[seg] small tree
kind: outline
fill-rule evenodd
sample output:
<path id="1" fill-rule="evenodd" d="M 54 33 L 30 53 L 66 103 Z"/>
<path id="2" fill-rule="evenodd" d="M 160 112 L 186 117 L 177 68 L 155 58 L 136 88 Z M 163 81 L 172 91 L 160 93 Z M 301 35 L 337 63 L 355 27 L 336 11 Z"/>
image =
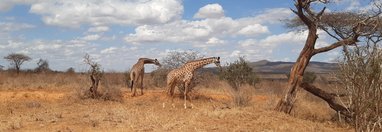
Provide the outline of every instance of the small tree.
<path id="1" fill-rule="evenodd" d="M 157 87 L 166 87 L 166 82 L 167 74 L 169 73 L 170 69 L 163 68 L 159 68 L 155 70 L 150 73 L 150 74 L 152 77 L 152 84 Z"/>
<path id="2" fill-rule="evenodd" d="M 257 84 L 259 80 L 253 70 L 248 64 L 243 57 L 239 57 L 239 60 L 237 60 L 233 63 L 230 63 L 228 67 L 222 73 L 221 71 L 220 77 L 228 82 L 233 89 L 238 90 L 242 85 L 247 84 L 252 85 L 250 86 L 255 86 L 256 82 Z"/>
<path id="3" fill-rule="evenodd" d="M 164 61 L 160 64 L 162 64 L 162 67 L 152 72 L 151 75 L 153 77 L 154 85 L 160 87 L 166 86 L 166 79 L 168 72 L 169 72 L 173 69 L 181 67 L 184 64 L 189 61 L 198 59 L 203 57 L 200 53 L 196 51 L 189 50 L 187 51 L 175 51 L 169 52 L 167 56 L 162 59 Z M 200 82 L 198 80 L 194 78 L 194 79 L 191 84 L 189 90 L 192 91 L 194 85 L 195 87 L 195 85 Z M 182 93 L 184 93 L 184 86 L 178 85 L 180 86 L 177 86 L 179 91 Z M 196 74 L 195 77 L 199 77 L 199 72 L 194 73 Z"/>
<path id="4" fill-rule="evenodd" d="M 75 69 L 73 67 L 69 67 L 71 68 L 68 68 L 65 72 L 69 74 L 74 74 L 75 73 Z"/>
<path id="5" fill-rule="evenodd" d="M 16 53 L 12 53 L 8 55 L 3 58 L 9 61 L 11 66 L 14 66 L 12 67 L 16 70 L 17 74 L 19 74 L 21 66 L 25 61 L 28 61 L 32 59 L 30 57 L 23 54 Z"/>
<path id="6" fill-rule="evenodd" d="M 220 74 L 220 78 L 226 80 L 231 87 L 230 94 L 231 97 L 234 105 L 237 106 L 247 106 L 252 99 L 252 91 L 250 86 L 255 86 L 255 84 L 259 82 L 259 80 L 252 68 L 251 68 L 245 60 L 244 57 L 239 57 L 239 59 L 234 62 L 229 64 L 227 68 Z M 246 85 L 250 85 L 246 87 L 243 86 Z"/>
<path id="7" fill-rule="evenodd" d="M 203 57 L 199 52 L 191 50 L 187 50 L 189 51 L 175 51 L 169 52 L 167 56 L 162 59 L 164 61 L 161 63 L 163 68 L 170 69 L 178 68 L 184 64 L 189 61 L 198 59 Z"/>
<path id="8" fill-rule="evenodd" d="M 98 98 L 100 94 L 99 94 L 97 90 L 99 85 L 99 83 L 103 76 L 103 72 L 101 70 L 101 65 L 95 62 L 91 59 L 89 54 L 86 54 L 84 57 L 84 62 L 90 66 L 89 72 L 90 74 L 91 83 L 92 83 L 89 89 L 90 95 L 91 93 L 91 98 Z"/>
<path id="9" fill-rule="evenodd" d="M 49 66 L 48 60 L 44 60 L 40 58 L 38 62 L 37 63 L 37 67 L 35 68 L 35 72 L 47 72 L 52 70 L 50 69 Z"/>
<path id="10" fill-rule="evenodd" d="M 337 73 L 339 79 L 342 84 L 340 88 L 345 91 L 348 96 L 346 101 L 346 107 L 350 114 L 351 121 L 355 127 L 356 131 L 382 131 L 382 66 L 382 53 L 381 49 L 377 48 L 377 45 L 372 46 L 356 47 L 344 53 L 343 59 L 339 62 L 340 66 L 340 70 L 338 74 Z"/>

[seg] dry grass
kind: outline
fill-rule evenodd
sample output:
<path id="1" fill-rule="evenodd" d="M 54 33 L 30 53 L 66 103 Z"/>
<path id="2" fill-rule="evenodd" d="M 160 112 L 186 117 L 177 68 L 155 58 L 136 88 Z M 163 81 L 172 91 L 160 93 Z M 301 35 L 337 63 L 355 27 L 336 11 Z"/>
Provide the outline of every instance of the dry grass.
<path id="1" fill-rule="evenodd" d="M 196 108 L 192 109 L 184 109 L 182 99 L 175 99 L 175 108 L 169 107 L 163 108 L 161 104 L 167 100 L 162 88 L 151 88 L 145 89 L 145 95 L 136 97 L 130 97 L 130 90 L 125 87 L 123 82 L 116 81 L 124 77 L 117 74 L 108 76 L 109 87 L 118 88 L 121 90 L 122 101 L 103 101 L 91 99 L 81 99 L 76 96 L 77 90 L 83 88 L 87 88 L 89 84 L 86 76 L 77 74 L 70 77 L 64 74 L 55 74 L 43 75 L 33 74 L 14 77 L 0 73 L 0 131 L 10 131 L 14 130 L 27 131 L 326 131 L 352 131 L 352 128 L 345 126 L 340 126 L 326 117 L 330 112 L 326 105 L 313 100 L 305 100 L 306 96 L 299 96 L 301 101 L 301 107 L 296 107 L 295 116 L 286 115 L 272 110 L 279 97 L 275 92 L 266 90 L 262 87 L 273 87 L 264 85 L 253 90 L 253 94 L 250 103 L 245 107 L 234 107 L 225 82 L 213 82 L 217 84 L 208 88 L 202 87 L 196 87 L 196 91 L 192 102 Z M 102 83 L 100 89 L 105 89 Z M 300 112 L 310 111 L 309 114 Z M 309 117 L 314 114 L 316 114 L 314 118 Z"/>

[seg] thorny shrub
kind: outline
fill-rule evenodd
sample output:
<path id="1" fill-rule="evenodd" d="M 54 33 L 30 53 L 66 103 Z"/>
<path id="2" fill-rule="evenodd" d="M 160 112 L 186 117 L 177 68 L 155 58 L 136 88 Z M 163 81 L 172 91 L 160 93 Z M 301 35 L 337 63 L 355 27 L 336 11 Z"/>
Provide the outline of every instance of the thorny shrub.
<path id="1" fill-rule="evenodd" d="M 351 49 L 345 50 L 343 58 L 339 61 L 339 70 L 338 74 L 339 81 L 343 84 L 339 86 L 345 91 L 348 96 L 344 101 L 349 111 L 352 113 L 350 121 L 352 122 L 355 127 L 356 131 L 382 131 L 382 64 L 382 50 L 376 45 L 372 45 L 374 46 L 356 47 Z"/>

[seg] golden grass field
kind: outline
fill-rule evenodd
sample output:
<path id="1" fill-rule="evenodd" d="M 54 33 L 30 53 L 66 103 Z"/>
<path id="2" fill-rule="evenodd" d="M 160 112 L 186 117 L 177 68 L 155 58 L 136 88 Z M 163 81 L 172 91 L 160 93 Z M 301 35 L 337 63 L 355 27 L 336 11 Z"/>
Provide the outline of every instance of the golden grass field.
<path id="1" fill-rule="evenodd" d="M 175 98 L 175 108 L 169 107 L 162 108 L 162 104 L 168 100 L 163 88 L 152 87 L 148 82 L 145 86 L 145 94 L 141 96 L 131 97 L 130 89 L 125 86 L 123 74 L 106 74 L 107 86 L 122 91 L 119 101 L 107 101 L 92 99 L 81 99 L 81 92 L 91 86 L 87 76 L 83 74 L 66 74 L 60 73 L 40 74 L 24 73 L 17 75 L 1 72 L 0 77 L 0 131 L 106 131 L 289 131 L 298 132 L 315 131 L 329 132 L 354 131 L 351 126 L 335 121 L 335 113 L 322 101 L 302 91 L 299 93 L 297 105 L 291 115 L 272 111 L 283 92 L 284 82 L 277 82 L 263 81 L 254 88 L 247 86 L 245 93 L 250 95 L 251 100 L 248 106 L 236 107 L 232 104 L 229 87 L 225 82 L 211 79 L 212 84 L 197 86 L 192 94 L 194 108 L 184 109 L 182 99 Z M 101 82 L 100 91 L 104 89 L 106 85 Z M 150 77 L 146 76 L 145 82 L 149 81 Z"/>

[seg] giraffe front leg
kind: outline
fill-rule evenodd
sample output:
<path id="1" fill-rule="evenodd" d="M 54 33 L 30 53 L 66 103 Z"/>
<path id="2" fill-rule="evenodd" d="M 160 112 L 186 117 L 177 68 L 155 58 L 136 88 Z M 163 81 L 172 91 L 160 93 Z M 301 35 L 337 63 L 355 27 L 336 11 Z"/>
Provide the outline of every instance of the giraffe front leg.
<path id="1" fill-rule="evenodd" d="M 187 96 L 189 89 L 189 85 L 190 87 L 191 80 L 187 80 L 186 82 L 185 80 L 184 89 L 185 87 L 184 92 L 184 108 L 187 109 Z"/>
<path id="2" fill-rule="evenodd" d="M 135 76 L 134 80 L 132 81 L 136 84 L 134 85 L 132 85 L 133 90 L 132 97 L 136 96 L 136 93 L 137 85 L 139 85 L 138 79 L 139 81 L 138 77 Z"/>
<path id="3" fill-rule="evenodd" d="M 141 91 L 141 95 L 143 95 L 143 75 L 141 75 L 140 78 L 140 86 L 139 84 Z"/>

